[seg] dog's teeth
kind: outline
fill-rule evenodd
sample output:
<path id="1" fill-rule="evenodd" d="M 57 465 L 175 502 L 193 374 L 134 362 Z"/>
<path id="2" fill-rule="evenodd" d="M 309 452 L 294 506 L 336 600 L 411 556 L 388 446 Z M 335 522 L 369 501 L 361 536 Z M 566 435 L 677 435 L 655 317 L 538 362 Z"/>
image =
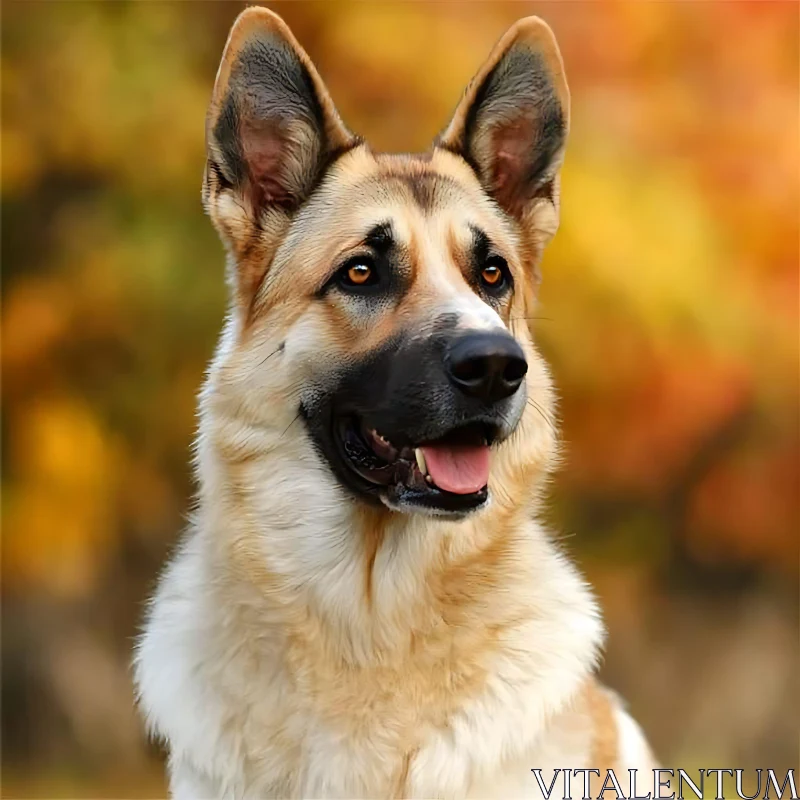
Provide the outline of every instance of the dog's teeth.
<path id="1" fill-rule="evenodd" d="M 427 476 L 427 467 L 424 455 L 420 448 L 416 448 L 414 452 L 417 464 L 422 475 Z"/>
<path id="2" fill-rule="evenodd" d="M 430 475 L 428 474 L 427 474 L 424 476 L 427 483 L 431 485 L 433 485 L 433 481 Z"/>
<path id="3" fill-rule="evenodd" d="M 390 442 L 384 437 L 380 434 L 374 429 L 370 429 L 369 433 L 373 440 L 381 444 L 388 446 L 390 445 Z"/>

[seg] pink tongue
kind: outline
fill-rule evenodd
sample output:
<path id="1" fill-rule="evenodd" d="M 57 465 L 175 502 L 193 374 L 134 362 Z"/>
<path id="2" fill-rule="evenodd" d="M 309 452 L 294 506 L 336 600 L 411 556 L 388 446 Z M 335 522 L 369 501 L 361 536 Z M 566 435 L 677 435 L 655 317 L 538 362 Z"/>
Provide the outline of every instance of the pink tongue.
<path id="1" fill-rule="evenodd" d="M 428 472 L 436 486 L 443 490 L 457 494 L 470 494 L 483 488 L 488 483 L 490 447 L 486 446 L 460 446 L 431 445 L 421 447 L 424 456 Z"/>

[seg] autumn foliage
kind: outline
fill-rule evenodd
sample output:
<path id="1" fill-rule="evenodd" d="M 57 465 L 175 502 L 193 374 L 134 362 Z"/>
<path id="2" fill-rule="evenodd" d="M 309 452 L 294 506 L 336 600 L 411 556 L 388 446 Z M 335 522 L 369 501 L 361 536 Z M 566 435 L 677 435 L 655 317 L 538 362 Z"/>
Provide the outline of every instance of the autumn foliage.
<path id="1" fill-rule="evenodd" d="M 545 257 L 537 335 L 560 389 L 565 455 L 550 501 L 550 520 L 598 587 L 612 629 L 607 677 L 628 695 L 664 758 L 774 758 L 766 767 L 794 757 L 777 718 L 788 692 L 796 692 L 797 649 L 784 641 L 796 627 L 800 461 L 798 441 L 798 136 L 798 9 L 790 2 L 633 2 L 544 3 L 275 3 L 317 64 L 347 124 L 381 150 L 416 151 L 427 147 L 492 44 L 513 20 L 533 12 L 548 19 L 561 44 L 573 97 L 572 131 L 563 176 L 562 227 Z M 3 756 L 19 794 L 133 793 L 152 790 L 153 760 L 134 717 L 126 662 L 143 600 L 190 507 L 192 485 L 189 469 L 196 394 L 226 307 L 222 249 L 200 207 L 204 116 L 226 32 L 240 6 L 235 3 L 8 2 L 2 9 Z M 699 683 L 676 649 L 705 641 L 695 623 L 701 618 L 727 642 L 747 628 L 770 664 L 730 672 L 730 659 L 695 662 Z M 683 707 L 659 696 L 682 687 L 709 692 L 716 739 Z M 725 709 L 750 691 L 763 714 L 725 716 Z M 671 666 L 659 674 L 624 666 L 639 657 Z M 757 683 L 762 667 L 781 690 L 776 698 Z"/>

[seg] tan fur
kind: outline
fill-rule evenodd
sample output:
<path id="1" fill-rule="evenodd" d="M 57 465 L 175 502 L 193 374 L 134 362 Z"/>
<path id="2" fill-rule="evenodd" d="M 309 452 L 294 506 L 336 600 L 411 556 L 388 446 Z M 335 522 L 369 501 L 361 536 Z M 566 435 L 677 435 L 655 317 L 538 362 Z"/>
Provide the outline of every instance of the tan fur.
<path id="1" fill-rule="evenodd" d="M 228 250 L 232 308 L 203 392 L 197 452 L 198 508 L 188 537 L 162 580 L 137 657 L 137 682 L 151 726 L 169 742 L 172 792 L 177 797 L 466 797 L 537 796 L 532 767 L 646 767 L 644 744 L 619 731 L 624 712 L 591 678 L 603 633 L 593 599 L 580 577 L 536 519 L 540 494 L 558 458 L 554 394 L 546 365 L 535 347 L 529 324 L 535 312 L 538 261 L 557 221 L 558 152 L 543 191 L 514 197 L 516 216 L 490 197 L 490 185 L 460 156 L 468 114 L 482 79 L 519 42 L 540 53 L 568 120 L 568 93 L 553 33 L 536 18 L 521 21 L 502 39 L 472 84 L 436 148 L 422 157 L 377 155 L 344 128 L 314 67 L 281 20 L 269 11 L 252 8 L 241 14 L 226 45 L 208 117 L 209 157 L 203 201 Z M 439 312 L 450 308 L 474 325 L 502 325 L 516 337 L 528 360 L 527 399 L 514 432 L 491 453 L 490 506 L 456 522 L 366 506 L 344 495 L 305 433 L 297 410 L 304 381 L 374 352 L 399 331 L 428 336 Z M 270 204 L 252 188 L 266 150 L 248 149 L 262 122 L 245 119 L 239 128 L 250 173 L 241 179 L 215 161 L 227 157 L 215 131 L 239 55 L 254 37 L 278 36 L 307 72 L 319 100 L 326 137 L 315 139 L 312 128 L 267 120 L 285 139 L 296 163 L 316 164 L 319 147 L 338 151 L 313 192 L 295 207 Z M 364 315 L 335 293 L 320 293 L 333 268 L 358 250 L 366 229 L 390 220 L 408 287 L 402 296 Z M 470 225 L 481 227 L 506 257 L 516 290 L 492 308 L 478 298 L 469 277 Z M 534 135 L 514 122 L 503 136 Z M 287 187 L 309 178 L 279 173 Z"/>
<path id="2" fill-rule="evenodd" d="M 603 773 L 609 769 L 618 769 L 617 763 L 619 748 L 617 727 L 614 718 L 612 701 L 607 692 L 594 681 L 588 681 L 584 691 L 584 695 L 588 713 L 592 721 L 593 730 L 591 763 Z"/>

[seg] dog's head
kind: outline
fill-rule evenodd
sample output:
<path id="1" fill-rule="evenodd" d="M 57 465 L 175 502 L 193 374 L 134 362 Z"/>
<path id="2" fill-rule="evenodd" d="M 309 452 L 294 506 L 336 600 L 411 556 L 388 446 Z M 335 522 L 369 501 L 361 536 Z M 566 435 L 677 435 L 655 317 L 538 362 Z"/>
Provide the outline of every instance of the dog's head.
<path id="1" fill-rule="evenodd" d="M 220 433 L 231 459 L 251 457 L 300 436 L 309 447 L 292 450 L 294 459 L 325 469 L 337 485 L 362 502 L 382 504 L 397 511 L 460 516 L 487 503 L 490 481 L 523 426 L 548 425 L 549 394 L 538 405 L 531 393 L 548 392 L 546 374 L 528 333 L 541 249 L 557 228 L 559 171 L 568 127 L 568 92 L 556 43 L 548 26 L 536 17 L 519 21 L 503 37 L 469 87 L 449 125 L 424 157 L 376 155 L 342 123 L 314 66 L 281 19 L 263 8 L 243 11 L 233 27 L 220 65 L 207 122 L 208 159 L 204 184 L 204 203 L 228 251 L 233 299 L 231 317 L 213 373 Z"/>

